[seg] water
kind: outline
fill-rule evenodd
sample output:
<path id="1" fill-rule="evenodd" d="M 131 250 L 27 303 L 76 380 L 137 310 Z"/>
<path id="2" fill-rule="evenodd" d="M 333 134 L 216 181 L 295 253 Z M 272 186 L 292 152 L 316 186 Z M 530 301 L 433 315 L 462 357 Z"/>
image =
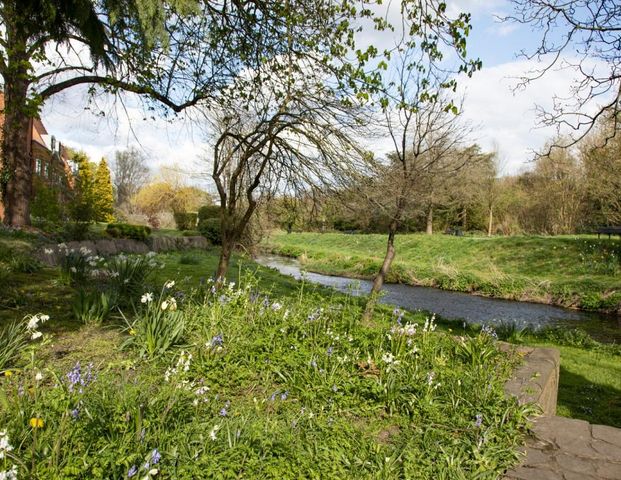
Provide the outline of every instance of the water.
<path id="1" fill-rule="evenodd" d="M 385 284 L 380 302 L 398 306 L 412 311 L 423 310 L 435 313 L 447 319 L 462 320 L 469 323 L 496 325 L 503 323 L 512 323 L 519 327 L 540 328 L 546 326 L 561 326 L 580 327 L 601 341 L 621 343 L 621 316 L 610 316 L 601 314 L 572 310 L 544 304 L 506 300 L 477 296 L 465 293 L 447 291 L 429 287 L 423 287 L 399 284 Z M 287 257 L 272 255 L 262 255 L 254 259 L 261 265 L 275 269 L 283 274 L 333 288 L 341 292 L 357 295 L 366 295 L 371 291 L 372 282 L 367 280 L 358 280 L 303 271 L 298 261 Z"/>

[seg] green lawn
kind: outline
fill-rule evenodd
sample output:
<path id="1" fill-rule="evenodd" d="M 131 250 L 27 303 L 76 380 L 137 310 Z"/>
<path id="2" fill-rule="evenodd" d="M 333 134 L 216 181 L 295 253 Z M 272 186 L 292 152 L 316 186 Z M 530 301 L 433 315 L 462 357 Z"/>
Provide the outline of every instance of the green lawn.
<path id="1" fill-rule="evenodd" d="M 114 357 L 118 343 L 115 334 L 108 328 L 95 327 L 94 334 L 85 334 L 81 323 L 74 318 L 71 307 L 75 292 L 74 288 L 62 284 L 59 280 L 59 269 L 44 268 L 31 273 L 15 272 L 5 275 L 0 294 L 0 323 L 5 324 L 12 319 L 21 319 L 27 314 L 42 312 L 48 313 L 52 318 L 43 330 L 55 336 L 55 348 L 63 352 L 77 352 L 63 357 L 73 359 L 80 355 L 91 355 L 103 358 Z M 561 339 L 552 343 L 531 336 L 518 341 L 532 345 L 545 344 L 560 348 L 562 366 L 558 408 L 560 415 L 621 427 L 621 357 L 618 349 L 590 345 L 583 348 L 576 347 Z M 205 251 L 176 252 L 157 256 L 166 266 L 162 269 L 156 269 L 150 283 L 158 285 L 169 279 L 175 279 L 180 290 L 189 291 L 199 286 L 213 275 L 217 260 L 217 249 Z M 300 284 L 292 279 L 281 275 L 274 271 L 257 265 L 247 258 L 236 256 L 233 260 L 228 280 L 237 282 L 247 274 L 252 274 L 256 279 L 260 288 L 276 297 L 300 297 Z M 0 250 L 6 253 L 0 260 L 0 271 L 6 271 L 15 252 L 27 252 L 29 247 L 35 240 L 31 237 L 0 236 Z M 327 289 L 306 284 L 303 291 L 327 300 L 344 297 Z M 381 304 L 378 308 L 378 315 L 382 318 L 390 319 L 392 308 Z M 359 307 L 364 300 L 359 298 L 352 298 L 347 301 Z M 457 329 L 454 324 L 440 325 L 440 330 Z M 463 239 L 448 239 L 449 243 Z M 53 350 L 50 354 L 55 360 L 56 356 Z"/>
<path id="2" fill-rule="evenodd" d="M 221 290 L 212 291 L 209 277 L 214 270 L 218 252 L 210 250 L 111 259 L 88 266 L 93 285 L 132 287 L 131 262 L 154 269 L 133 295 L 98 324 L 82 324 L 73 317 L 70 306 L 86 282 L 63 283 L 60 268 L 11 274 L 11 297 L 3 288 L 1 302 L 12 300 L 12 308 L 4 309 L 2 322 L 40 312 L 50 316 L 39 333 L 23 321 L 12 338 L 0 334 L 0 422 L 4 444 L 12 445 L 0 464 L 0 471 L 16 468 L 20 478 L 44 479 L 113 478 L 325 478 L 395 479 L 404 478 L 497 478 L 518 460 L 517 449 L 523 441 L 530 409 L 505 396 L 502 387 L 520 359 L 500 351 L 491 335 L 478 332 L 460 339 L 447 330 L 424 327 L 424 313 L 404 314 L 401 328 L 392 309 L 382 305 L 370 323 L 361 324 L 362 300 L 300 283 L 236 256 L 228 282 Z M 101 267 L 120 274 L 99 276 Z M 28 292 L 34 293 L 24 302 L 14 300 Z M 11 355 L 4 353 L 18 342 Z"/>
<path id="3" fill-rule="evenodd" d="M 592 310 L 616 311 L 621 308 L 621 240 L 596 239 L 592 236 L 566 236 L 552 237 L 530 236 L 508 237 L 458 237 L 443 235 L 402 234 L 396 237 L 397 255 L 388 278 L 392 282 L 431 286 L 517 300 L 527 300 Z M 369 279 L 378 271 L 385 251 L 386 236 L 377 234 L 301 233 L 288 234 L 276 231 L 265 243 L 265 247 L 274 253 L 296 257 L 311 271 Z"/>

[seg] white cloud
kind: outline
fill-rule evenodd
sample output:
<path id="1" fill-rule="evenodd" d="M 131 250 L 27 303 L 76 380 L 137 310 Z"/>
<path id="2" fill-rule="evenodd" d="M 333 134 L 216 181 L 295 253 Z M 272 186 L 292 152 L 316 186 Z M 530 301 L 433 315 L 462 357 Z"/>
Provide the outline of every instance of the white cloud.
<path id="1" fill-rule="evenodd" d="M 191 124 L 184 117 L 168 119 L 159 116 L 159 112 L 147 112 L 136 98 L 128 95 L 123 97 L 124 102 L 114 102 L 111 96 L 98 100 L 98 105 L 89 107 L 85 88 L 72 88 L 53 97 L 43 108 L 42 119 L 50 134 L 55 136 L 61 142 L 73 148 L 83 150 L 96 162 L 103 156 L 112 161 L 115 150 L 123 150 L 134 144 L 147 155 L 151 169 L 155 172 L 162 166 L 178 165 L 187 175 L 188 180 L 194 183 L 201 182 L 197 178 L 199 173 L 206 168 L 201 160 L 206 148 L 205 137 L 199 126 Z"/>
<path id="2" fill-rule="evenodd" d="M 547 141 L 554 137 L 557 131 L 552 127 L 540 127 L 535 106 L 548 110 L 552 109 L 554 97 L 571 97 L 571 86 L 579 74 L 576 70 L 560 69 L 550 70 L 547 74 L 523 88 L 515 90 L 519 82 L 518 78 L 533 70 L 534 64 L 525 60 L 520 60 L 482 69 L 471 78 L 461 83 L 461 90 L 466 93 L 464 116 L 479 126 L 477 139 L 484 148 L 491 149 L 497 147 L 502 158 L 506 159 L 506 172 L 514 173 L 524 168 L 533 157 L 533 152 L 542 149 Z M 597 105 L 591 104 L 587 108 L 593 110 Z"/>

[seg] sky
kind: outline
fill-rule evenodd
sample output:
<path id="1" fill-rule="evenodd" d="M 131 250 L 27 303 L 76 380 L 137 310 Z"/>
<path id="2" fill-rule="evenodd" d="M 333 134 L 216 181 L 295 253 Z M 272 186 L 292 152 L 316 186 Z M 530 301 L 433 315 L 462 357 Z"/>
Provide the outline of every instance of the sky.
<path id="1" fill-rule="evenodd" d="M 451 0 L 448 11 L 469 11 L 472 15 L 473 30 L 468 39 L 468 54 L 482 60 L 484 67 L 471 78 L 463 77 L 458 78 L 459 92 L 465 96 L 463 118 L 472 124 L 475 134 L 471 141 L 478 143 L 486 151 L 497 150 L 503 174 L 513 174 L 532 167 L 533 153 L 541 148 L 555 133 L 548 128 L 538 128 L 535 106 L 550 106 L 554 95 L 568 93 L 572 78 L 571 71 L 553 71 L 525 88 L 516 90 L 520 77 L 537 66 L 533 63 L 518 55 L 522 49 L 531 50 L 538 44 L 539 33 L 526 26 L 503 22 L 497 19 L 511 13 L 511 4 L 505 0 Z M 146 114 L 136 97 L 128 96 L 114 104 L 104 100 L 106 114 L 87 104 L 86 88 L 75 87 L 56 95 L 44 105 L 42 118 L 49 132 L 62 142 L 74 148 L 83 150 L 94 160 L 104 157 L 112 160 L 115 151 L 135 145 L 146 154 L 154 171 L 161 166 L 173 166 L 184 172 L 192 183 L 204 184 L 209 172 L 207 139 L 201 128 L 184 118 L 166 119 Z M 378 140 L 374 148 L 379 155 L 388 153 L 390 142 Z"/>

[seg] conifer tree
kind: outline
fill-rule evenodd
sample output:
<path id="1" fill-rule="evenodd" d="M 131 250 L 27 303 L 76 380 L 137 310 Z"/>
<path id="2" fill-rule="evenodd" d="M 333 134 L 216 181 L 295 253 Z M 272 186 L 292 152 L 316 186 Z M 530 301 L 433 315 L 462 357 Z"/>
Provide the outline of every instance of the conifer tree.
<path id="1" fill-rule="evenodd" d="M 102 222 L 110 222 L 114 221 L 114 198 L 110 172 L 107 162 L 103 157 L 97 168 L 93 184 L 93 196 L 95 211 L 94 220 Z"/>
<path id="2" fill-rule="evenodd" d="M 94 220 L 95 216 L 95 203 L 94 186 L 96 170 L 96 165 L 90 161 L 89 157 L 83 152 L 77 152 L 72 155 L 72 160 L 76 165 L 76 174 L 73 198 L 70 207 L 70 212 L 73 219 L 78 222 L 90 222 Z"/>

